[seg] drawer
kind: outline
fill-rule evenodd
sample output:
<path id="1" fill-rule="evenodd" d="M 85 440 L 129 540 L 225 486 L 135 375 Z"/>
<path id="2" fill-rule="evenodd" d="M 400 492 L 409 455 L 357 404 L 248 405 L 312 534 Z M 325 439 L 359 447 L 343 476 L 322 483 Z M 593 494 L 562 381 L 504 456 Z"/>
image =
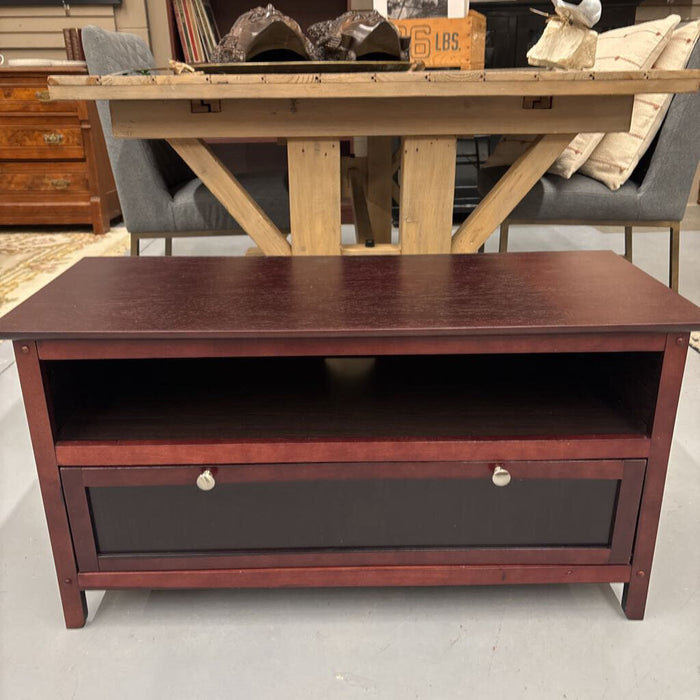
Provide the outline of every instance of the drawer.
<path id="1" fill-rule="evenodd" d="M 45 120 L 37 121 L 32 120 L 32 123 L 8 124 L 0 124 L 0 158 L 16 160 L 34 160 L 81 159 L 85 157 L 82 132 L 78 122 L 47 123 Z"/>
<path id="2" fill-rule="evenodd" d="M 4 163 L 0 171 L 0 193 L 25 194 L 29 193 L 56 194 L 84 194 L 90 191 L 89 177 L 86 163 L 82 163 L 60 162 Z"/>
<path id="3" fill-rule="evenodd" d="M 483 462 L 304 464 L 189 467 L 62 468 L 62 481 L 81 571 L 264 567 L 268 566 L 436 564 L 474 563 L 591 564 L 625 563 L 629 561 L 644 471 L 644 460 L 581 462 L 511 462 L 500 465 Z"/>
<path id="4" fill-rule="evenodd" d="M 74 101 L 48 101 L 48 88 L 45 83 L 41 84 L 14 86 L 0 86 L 0 113 L 16 112 L 21 113 L 78 113 L 78 103 Z"/>

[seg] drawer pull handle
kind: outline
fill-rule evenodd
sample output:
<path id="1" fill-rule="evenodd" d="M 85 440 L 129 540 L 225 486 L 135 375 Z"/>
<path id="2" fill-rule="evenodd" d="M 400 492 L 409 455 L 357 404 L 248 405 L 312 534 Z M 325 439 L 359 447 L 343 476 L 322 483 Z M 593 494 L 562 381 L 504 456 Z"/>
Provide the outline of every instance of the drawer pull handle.
<path id="1" fill-rule="evenodd" d="M 47 133 L 43 135 L 43 139 L 47 145 L 55 145 L 63 143 L 64 138 L 63 134 L 57 133 L 53 133 Z"/>
<path id="2" fill-rule="evenodd" d="M 69 187 L 72 181 L 65 179 L 50 179 L 50 184 L 53 188 L 58 189 L 65 189 Z"/>
<path id="3" fill-rule="evenodd" d="M 215 487 L 216 483 L 215 479 L 211 471 L 207 469 L 197 476 L 196 484 L 199 489 L 203 491 L 211 491 Z"/>
<path id="4" fill-rule="evenodd" d="M 50 95 L 48 90 L 40 90 L 42 91 L 37 91 L 35 92 L 35 96 L 37 100 L 45 102 L 50 100 Z"/>
<path id="5" fill-rule="evenodd" d="M 495 466 L 492 477 L 492 481 L 496 486 L 500 487 L 504 487 L 508 485 L 511 481 L 511 476 L 507 469 L 505 469 L 501 464 Z"/>

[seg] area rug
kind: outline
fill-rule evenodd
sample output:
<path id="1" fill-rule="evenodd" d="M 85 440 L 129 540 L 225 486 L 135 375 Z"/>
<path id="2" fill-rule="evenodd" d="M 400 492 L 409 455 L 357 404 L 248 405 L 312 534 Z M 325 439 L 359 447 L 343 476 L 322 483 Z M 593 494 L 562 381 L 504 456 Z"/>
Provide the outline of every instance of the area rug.
<path id="1" fill-rule="evenodd" d="M 129 248 L 129 235 L 122 229 L 98 236 L 88 233 L 27 233 L 21 232 L 0 234 L 0 317 L 30 296 L 83 257 L 92 256 L 122 256 Z"/>

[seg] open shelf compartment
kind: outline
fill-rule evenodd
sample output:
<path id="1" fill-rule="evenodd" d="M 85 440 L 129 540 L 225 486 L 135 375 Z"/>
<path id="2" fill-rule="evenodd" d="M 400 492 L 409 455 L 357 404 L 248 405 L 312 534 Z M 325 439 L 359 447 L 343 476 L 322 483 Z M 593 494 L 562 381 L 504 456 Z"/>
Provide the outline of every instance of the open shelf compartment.
<path id="1" fill-rule="evenodd" d="M 660 352 L 486 355 L 396 356 L 350 358 L 302 357 L 62 361 L 46 362 L 46 375 L 58 443 L 141 441 L 273 440 L 286 441 L 402 439 L 448 440 L 610 436 L 644 437 L 650 434 L 661 367 Z"/>

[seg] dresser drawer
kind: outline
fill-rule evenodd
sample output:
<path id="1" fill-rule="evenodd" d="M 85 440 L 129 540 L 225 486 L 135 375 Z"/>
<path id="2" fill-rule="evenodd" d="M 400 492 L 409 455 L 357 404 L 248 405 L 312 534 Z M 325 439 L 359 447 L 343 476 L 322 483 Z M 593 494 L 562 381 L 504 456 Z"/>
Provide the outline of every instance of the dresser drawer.
<path id="1" fill-rule="evenodd" d="M 79 108 L 76 101 L 48 101 L 48 89 L 45 82 L 38 82 L 34 84 L 15 86 L 0 85 L 0 113 L 77 113 Z"/>
<path id="2" fill-rule="evenodd" d="M 64 120 L 53 123 L 43 120 L 31 120 L 33 123 L 0 123 L 0 158 L 16 160 L 40 160 L 81 159 L 85 157 L 82 131 L 77 121 L 68 123 Z"/>
<path id="3" fill-rule="evenodd" d="M 201 467 L 64 468 L 61 475 L 81 570 L 212 568 L 270 566 L 432 564 L 478 563 L 595 564 L 622 563 L 629 560 L 645 465 L 643 460 L 587 462 L 515 462 L 498 465 L 483 462 L 248 465 Z"/>
<path id="4" fill-rule="evenodd" d="M 86 162 L 58 162 L 6 163 L 0 169 L 0 193 L 11 194 L 84 194 L 90 191 L 89 177 Z"/>

